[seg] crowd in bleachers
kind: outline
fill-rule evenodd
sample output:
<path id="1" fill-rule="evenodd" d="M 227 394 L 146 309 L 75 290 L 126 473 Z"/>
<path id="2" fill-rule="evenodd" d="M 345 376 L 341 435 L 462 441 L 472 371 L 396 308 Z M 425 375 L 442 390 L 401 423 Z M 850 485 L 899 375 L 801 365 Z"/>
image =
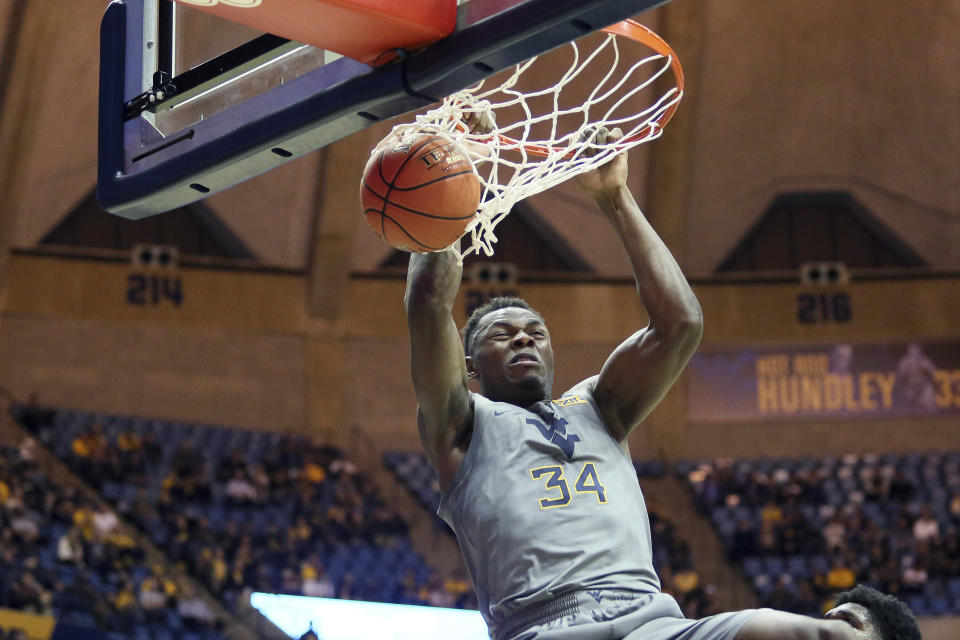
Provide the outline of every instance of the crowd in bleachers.
<path id="1" fill-rule="evenodd" d="M 0 606 L 42 615 L 55 615 L 60 619 L 114 633 L 118 637 L 152 637 L 172 638 L 170 629 L 190 629 L 196 637 L 216 638 L 217 621 L 202 600 L 197 599 L 186 582 L 178 578 L 162 563 L 148 568 L 144 550 L 120 525 L 120 520 L 112 509 L 73 486 L 52 480 L 36 462 L 36 442 L 32 437 L 13 443 L 7 436 L 0 450 Z"/>
<path id="2" fill-rule="evenodd" d="M 820 614 L 833 594 L 861 582 L 905 599 L 919 616 L 960 612 L 960 453 L 901 455 L 873 455 L 775 460 L 719 460 L 707 463 L 679 465 L 678 471 L 686 476 L 700 506 L 709 514 L 731 557 L 741 564 L 765 606 L 808 614 Z"/>
<path id="3" fill-rule="evenodd" d="M 469 605 L 457 580 L 441 580 L 412 548 L 405 521 L 385 503 L 371 479 L 337 449 L 313 443 L 302 437 L 236 429 L 57 410 L 42 424 L 26 420 L 42 440 L 82 478 L 115 505 L 121 516 L 136 524 L 176 565 L 188 570 L 231 609 L 252 591 L 421 604 L 442 602 Z"/>
<path id="4" fill-rule="evenodd" d="M 70 411 L 17 407 L 16 417 L 38 438 L 3 444 L 0 464 L 0 607 L 64 616 L 120 634 L 165 638 L 177 633 L 214 638 L 221 623 L 182 573 L 187 572 L 231 609 L 253 591 L 453 607 L 476 607 L 474 594 L 463 572 L 443 578 L 413 550 L 405 521 L 387 505 L 370 478 L 340 451 L 297 436 Z M 743 567 L 764 606 L 809 614 L 820 614 L 832 595 L 861 581 L 905 598 L 919 615 L 960 611 L 960 453 L 715 462 L 677 465 L 678 472 L 687 478 L 699 505 L 709 514 L 732 559 Z M 689 618 L 713 614 L 712 592 L 693 565 L 689 545 L 653 503 L 650 512 L 655 564 L 664 590 L 674 595 Z M 422 454 L 389 453 L 383 462 L 427 509 L 435 511 L 439 497 L 435 474 Z M 93 499 L 81 488 L 51 481 L 34 460 L 37 447 L 46 447 L 107 501 Z M 132 523 L 163 552 L 167 563 L 152 564 L 123 523 Z M 662 465 L 637 465 L 639 475 L 662 475 Z"/>

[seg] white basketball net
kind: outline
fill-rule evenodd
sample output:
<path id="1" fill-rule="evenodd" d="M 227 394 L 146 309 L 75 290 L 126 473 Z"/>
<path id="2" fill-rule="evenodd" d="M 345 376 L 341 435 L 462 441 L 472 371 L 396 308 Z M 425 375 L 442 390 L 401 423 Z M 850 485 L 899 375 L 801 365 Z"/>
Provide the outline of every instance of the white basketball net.
<path id="1" fill-rule="evenodd" d="M 602 43 L 582 61 L 577 42 L 571 42 L 572 62 L 554 86 L 524 93 L 516 88 L 537 58 L 518 64 L 507 80 L 495 88 L 485 89 L 483 82 L 445 98 L 440 106 L 416 118 L 415 122 L 396 126 L 392 132 L 398 136 L 418 132 L 432 133 L 460 144 L 467 150 L 484 191 L 477 216 L 460 239 L 447 249 L 457 254 L 460 260 L 472 253 L 491 255 L 497 238 L 495 228 L 519 201 L 602 165 L 619 152 L 658 138 L 663 132 L 658 120 L 681 99 L 683 93 L 674 86 L 654 100 L 652 105 L 638 112 L 629 101 L 670 71 L 672 58 L 659 54 L 648 56 L 621 70 L 621 38 L 608 33 Z M 581 75 L 585 78 L 602 78 L 582 103 L 565 106 L 561 98 L 565 88 Z M 498 121 L 493 133 L 469 134 L 464 121 L 469 115 L 491 110 Z M 624 135 L 618 143 L 599 145 L 590 140 L 591 132 L 601 127 L 620 128 Z M 530 102 L 552 100 L 553 109 L 536 116 Z M 523 117 L 508 123 L 496 114 L 521 109 Z M 596 68 L 610 63 L 608 70 Z"/>

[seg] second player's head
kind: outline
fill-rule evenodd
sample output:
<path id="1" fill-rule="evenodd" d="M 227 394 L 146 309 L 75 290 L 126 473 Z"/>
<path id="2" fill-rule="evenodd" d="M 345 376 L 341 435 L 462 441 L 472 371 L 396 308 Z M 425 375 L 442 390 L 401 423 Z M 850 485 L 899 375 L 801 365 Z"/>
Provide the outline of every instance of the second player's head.
<path id="1" fill-rule="evenodd" d="M 922 640 L 919 627 L 913 614 L 906 604 L 893 596 L 887 595 L 864 585 L 859 586 L 838 595 L 835 608 L 828 612 L 825 617 L 844 621 L 858 632 L 858 639 L 867 640 Z"/>
<path id="2" fill-rule="evenodd" d="M 483 394 L 490 399 L 526 406 L 549 398 L 552 390 L 554 358 L 549 333 L 542 316 L 523 300 L 515 297 L 501 297 L 493 299 L 473 312 L 463 330 L 463 342 L 468 374 L 478 380 Z"/>

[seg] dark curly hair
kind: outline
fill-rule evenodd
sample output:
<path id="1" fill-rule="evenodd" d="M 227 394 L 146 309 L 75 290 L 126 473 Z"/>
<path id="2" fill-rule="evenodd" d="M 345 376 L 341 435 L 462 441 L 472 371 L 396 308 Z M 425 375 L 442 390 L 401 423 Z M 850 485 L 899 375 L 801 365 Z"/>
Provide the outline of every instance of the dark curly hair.
<path id="1" fill-rule="evenodd" d="M 489 313 L 500 309 L 514 307 L 520 308 L 533 312 L 543 323 L 543 317 L 524 300 L 518 297 L 507 297 L 495 297 L 473 311 L 464 327 L 462 331 L 462 335 L 464 351 L 466 355 L 472 355 L 472 343 L 481 319 Z"/>
<path id="2" fill-rule="evenodd" d="M 884 594 L 873 588 L 860 584 L 852 589 L 839 594 L 836 601 L 837 606 L 848 603 L 860 604 L 870 611 L 873 620 L 883 640 L 923 640 L 915 616 L 905 603 L 893 596 Z"/>

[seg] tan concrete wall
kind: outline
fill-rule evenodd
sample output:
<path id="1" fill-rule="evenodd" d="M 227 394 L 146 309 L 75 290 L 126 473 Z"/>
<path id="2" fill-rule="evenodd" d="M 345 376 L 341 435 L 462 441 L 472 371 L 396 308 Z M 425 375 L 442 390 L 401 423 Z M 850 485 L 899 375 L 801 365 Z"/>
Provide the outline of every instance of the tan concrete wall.
<path id="1" fill-rule="evenodd" d="M 3 362 L 3 385 L 22 399 L 35 392 L 44 404 L 94 411 L 230 425 L 268 430 L 303 431 L 306 422 L 303 383 L 307 362 L 304 336 L 204 329 L 143 323 L 107 322 L 8 313 L 4 315 L 0 355 Z"/>
<path id="2" fill-rule="evenodd" d="M 699 89 L 695 118 L 698 132 L 689 183 L 694 195 L 687 236 L 688 268 L 695 273 L 710 273 L 780 191 L 842 189 L 854 194 L 885 223 L 933 264 L 957 264 L 960 259 L 956 242 L 960 209 L 960 170 L 955 151 L 960 129 L 955 106 L 960 102 L 960 53 L 954 37 L 960 27 L 960 3 L 925 0 L 916 3 L 836 2 L 825 0 L 737 0 L 705 3 L 703 76 L 688 80 Z"/>

